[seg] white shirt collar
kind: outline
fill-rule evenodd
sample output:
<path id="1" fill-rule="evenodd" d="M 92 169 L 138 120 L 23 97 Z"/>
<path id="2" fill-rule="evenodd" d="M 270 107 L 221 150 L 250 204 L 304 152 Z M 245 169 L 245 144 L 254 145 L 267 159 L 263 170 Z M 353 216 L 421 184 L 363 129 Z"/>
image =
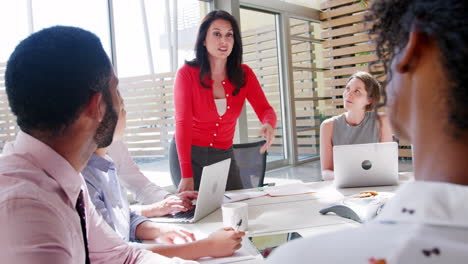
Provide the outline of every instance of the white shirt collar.
<path id="1" fill-rule="evenodd" d="M 386 203 L 381 213 L 376 217 L 375 221 L 386 222 L 396 222 L 419 223 L 440 226 L 468 227 L 468 186 L 454 184 L 441 182 L 433 182 L 415 181 L 403 185 L 392 199 Z"/>

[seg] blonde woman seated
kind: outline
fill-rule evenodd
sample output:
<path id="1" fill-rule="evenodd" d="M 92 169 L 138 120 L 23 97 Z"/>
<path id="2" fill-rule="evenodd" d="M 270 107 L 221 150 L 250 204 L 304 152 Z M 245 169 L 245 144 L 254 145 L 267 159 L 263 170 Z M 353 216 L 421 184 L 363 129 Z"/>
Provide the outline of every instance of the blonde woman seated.
<path id="1" fill-rule="evenodd" d="M 348 79 L 343 95 L 344 108 L 348 111 L 340 115 L 325 120 L 321 125 L 320 130 L 320 149 L 322 176 L 323 180 L 334 180 L 333 150 L 333 146 L 338 145 L 360 144 L 392 141 L 392 131 L 387 116 L 383 113 L 378 113 L 373 111 L 380 102 L 381 87 L 378 81 L 370 74 L 366 72 L 357 72 Z"/>

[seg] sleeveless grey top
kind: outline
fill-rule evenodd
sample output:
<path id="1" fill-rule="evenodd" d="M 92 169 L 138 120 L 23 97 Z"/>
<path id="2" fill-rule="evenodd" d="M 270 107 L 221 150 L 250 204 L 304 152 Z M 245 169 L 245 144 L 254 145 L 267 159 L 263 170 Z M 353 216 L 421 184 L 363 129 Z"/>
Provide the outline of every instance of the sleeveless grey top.
<path id="1" fill-rule="evenodd" d="M 347 123 L 345 118 L 345 114 L 333 117 L 333 129 L 332 144 L 335 145 L 363 144 L 368 143 L 375 143 L 379 142 L 379 133 L 378 122 L 376 118 L 377 112 L 366 112 L 365 116 L 363 120 L 360 124 L 356 126 L 352 126 Z"/>

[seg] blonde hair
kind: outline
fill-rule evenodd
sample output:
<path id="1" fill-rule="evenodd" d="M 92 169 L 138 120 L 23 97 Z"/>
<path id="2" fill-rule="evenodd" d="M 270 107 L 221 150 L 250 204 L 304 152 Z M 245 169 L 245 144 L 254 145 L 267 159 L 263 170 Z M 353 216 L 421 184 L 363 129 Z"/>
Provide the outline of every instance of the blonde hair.
<path id="1" fill-rule="evenodd" d="M 372 111 L 370 110 L 376 109 L 380 102 L 381 92 L 381 86 L 379 81 L 373 76 L 370 73 L 362 71 L 360 71 L 355 73 L 349 77 L 346 83 L 346 85 L 352 80 L 356 78 L 357 79 L 361 80 L 365 85 L 365 89 L 367 93 L 368 99 L 372 99 L 372 103 L 366 106 L 365 110 L 368 111 Z"/>

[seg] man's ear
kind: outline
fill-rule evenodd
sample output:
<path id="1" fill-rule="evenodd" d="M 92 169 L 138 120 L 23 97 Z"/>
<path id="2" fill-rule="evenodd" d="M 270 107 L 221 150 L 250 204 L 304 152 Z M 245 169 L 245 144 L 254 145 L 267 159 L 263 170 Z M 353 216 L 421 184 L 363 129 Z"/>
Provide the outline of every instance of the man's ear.
<path id="1" fill-rule="evenodd" d="M 400 73 L 405 73 L 411 70 L 412 68 L 417 62 L 421 54 L 421 50 L 426 43 L 427 45 L 428 38 L 426 34 L 422 32 L 416 31 L 410 32 L 408 43 L 397 57 L 396 65 L 395 70 Z"/>
<path id="2" fill-rule="evenodd" d="M 85 111 L 89 117 L 95 119 L 99 122 L 101 122 L 104 116 L 106 108 L 105 103 L 103 99 L 102 93 L 95 93 L 91 98 L 89 101 L 88 105 L 86 106 Z"/>

